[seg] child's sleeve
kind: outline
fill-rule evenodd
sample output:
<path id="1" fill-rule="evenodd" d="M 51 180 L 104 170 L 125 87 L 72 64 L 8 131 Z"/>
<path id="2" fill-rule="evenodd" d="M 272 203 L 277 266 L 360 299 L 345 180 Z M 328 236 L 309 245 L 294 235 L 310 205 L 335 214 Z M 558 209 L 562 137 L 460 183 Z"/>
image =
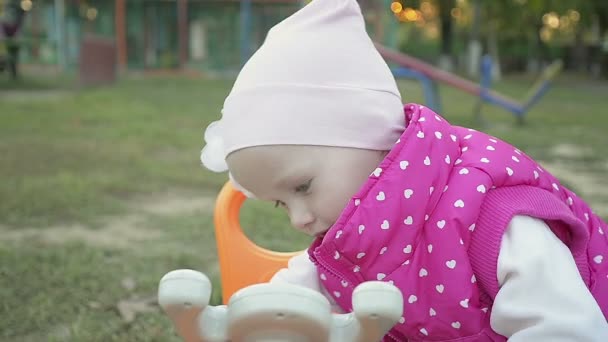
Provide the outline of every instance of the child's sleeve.
<path id="1" fill-rule="evenodd" d="M 325 290 L 320 284 L 316 267 L 309 258 L 308 252 L 305 252 L 289 259 L 287 268 L 280 269 L 270 280 L 271 283 L 287 283 L 307 287 L 324 295 L 328 300 L 331 306 L 333 312 L 338 313 L 342 312 L 341 308 L 336 304 L 334 300 Z"/>
<path id="2" fill-rule="evenodd" d="M 272 283 L 286 283 L 298 285 L 306 287 L 316 291 L 320 293 L 320 286 L 315 265 L 310 260 L 306 251 L 293 257 L 289 260 L 287 268 L 282 268 L 274 275 L 270 281 Z"/>
<path id="3" fill-rule="evenodd" d="M 597 303 L 584 283 L 568 248 L 553 233 L 544 221 L 526 216 L 517 216 L 512 219 L 502 240 L 498 262 L 497 273 L 500 289 L 495 299 L 491 315 L 491 327 L 498 333 L 507 337 L 510 342 L 525 341 L 543 342 L 548 341 L 582 341 L 593 342 L 608 341 L 608 324 Z"/>

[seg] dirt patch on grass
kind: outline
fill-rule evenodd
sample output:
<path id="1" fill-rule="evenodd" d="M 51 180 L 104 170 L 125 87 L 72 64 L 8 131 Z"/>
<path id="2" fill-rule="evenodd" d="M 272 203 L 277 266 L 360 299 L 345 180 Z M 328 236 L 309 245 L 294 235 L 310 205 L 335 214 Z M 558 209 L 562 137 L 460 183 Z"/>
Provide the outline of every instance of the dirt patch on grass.
<path id="1" fill-rule="evenodd" d="M 131 208 L 151 214 L 164 215 L 169 215 L 182 214 L 197 211 L 212 212 L 215 204 L 215 197 L 210 195 L 195 197 L 187 197 L 177 194 L 169 193 L 169 194 L 147 198 L 138 199 L 129 204 Z"/>
<path id="2" fill-rule="evenodd" d="M 541 165 L 564 183 L 572 187 L 577 194 L 591 205 L 593 210 L 599 215 L 603 217 L 608 217 L 608 181 L 605 176 L 604 172 L 599 173 L 590 171 L 579 159 L 591 156 L 593 152 L 589 149 L 582 148 L 569 144 L 562 144 L 555 146 L 550 153 L 557 159 L 550 161 L 541 161 Z M 599 162 L 605 165 L 608 172 L 608 162 Z"/>
<path id="3" fill-rule="evenodd" d="M 127 248 L 134 243 L 140 242 L 152 239 L 158 239 L 162 236 L 162 232 L 157 229 L 146 228 L 140 225 L 141 217 L 134 215 L 109 219 L 101 228 L 93 228 L 82 225 L 58 226 L 43 228 L 2 229 L 0 240 L 17 242 L 34 240 L 52 244 L 61 244 L 74 241 L 81 241 L 91 246 L 111 248 Z"/>
<path id="4" fill-rule="evenodd" d="M 73 93 L 67 90 L 5 90 L 0 93 L 0 100 L 8 102 L 24 103 L 39 102 L 52 101 L 61 100 L 72 95 Z"/>
<path id="5" fill-rule="evenodd" d="M 81 241 L 89 245 L 98 247 L 126 249 L 132 247 L 136 243 L 161 239 L 164 233 L 161 229 L 146 226 L 145 222 L 149 214 L 168 216 L 190 213 L 195 211 L 212 212 L 214 202 L 214 198 L 208 196 L 196 197 L 187 197 L 176 194 L 168 194 L 161 196 L 156 196 L 145 199 L 140 199 L 129 203 L 128 207 L 132 209 L 128 215 L 108 218 L 100 229 L 78 224 L 56 226 L 44 228 L 30 228 L 14 229 L 0 226 L 0 241 L 11 241 L 15 242 L 35 240 L 51 244 L 61 244 L 74 241 Z"/>
<path id="6" fill-rule="evenodd" d="M 588 147 L 582 147 L 571 144 L 558 144 L 551 150 L 551 154 L 556 158 L 568 160 L 571 159 L 578 159 L 586 157 L 591 156 L 593 153 L 592 149 Z"/>

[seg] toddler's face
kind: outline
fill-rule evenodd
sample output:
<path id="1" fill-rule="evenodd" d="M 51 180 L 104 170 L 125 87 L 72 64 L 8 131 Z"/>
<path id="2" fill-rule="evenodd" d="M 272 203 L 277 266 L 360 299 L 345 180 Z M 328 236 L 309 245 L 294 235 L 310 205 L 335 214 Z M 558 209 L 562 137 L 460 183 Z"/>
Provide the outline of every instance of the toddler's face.
<path id="1" fill-rule="evenodd" d="M 358 191 L 386 154 L 385 152 L 350 148 L 290 145 L 274 145 L 251 147 L 233 152 L 226 158 L 231 174 L 239 184 L 262 200 L 271 201 L 286 210 L 295 228 L 310 235 L 318 235 L 324 233 L 333 225 L 352 196 Z"/>

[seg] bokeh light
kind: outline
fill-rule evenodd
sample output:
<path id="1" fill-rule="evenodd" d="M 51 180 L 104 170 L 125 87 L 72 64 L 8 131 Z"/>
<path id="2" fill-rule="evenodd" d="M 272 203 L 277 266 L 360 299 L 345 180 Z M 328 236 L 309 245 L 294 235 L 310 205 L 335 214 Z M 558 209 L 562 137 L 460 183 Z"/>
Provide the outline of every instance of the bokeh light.
<path id="1" fill-rule="evenodd" d="M 400 2 L 394 1 L 396 2 L 392 2 L 390 7 L 392 12 L 396 14 L 398 14 L 402 12 L 403 8 L 402 4 Z"/>
<path id="2" fill-rule="evenodd" d="M 98 14 L 98 10 L 95 8 L 91 7 L 87 9 L 86 14 L 87 19 L 92 21 L 95 20 Z"/>
<path id="3" fill-rule="evenodd" d="M 544 24 L 549 27 L 553 29 L 557 29 L 559 27 L 560 21 L 559 16 L 554 12 L 550 12 L 545 14 L 544 14 L 542 18 Z"/>
<path id="4" fill-rule="evenodd" d="M 435 9 L 433 5 L 428 1 L 424 1 L 420 3 L 420 8 L 423 14 L 427 17 L 433 17 L 435 14 Z"/>
<path id="5" fill-rule="evenodd" d="M 568 12 L 568 16 L 571 20 L 576 21 L 576 22 L 580 20 L 580 13 L 578 11 L 574 10 L 569 10 Z"/>
<path id="6" fill-rule="evenodd" d="M 30 0 L 22 0 L 20 4 L 21 8 L 25 11 L 30 11 L 32 9 L 33 5 L 32 1 Z"/>

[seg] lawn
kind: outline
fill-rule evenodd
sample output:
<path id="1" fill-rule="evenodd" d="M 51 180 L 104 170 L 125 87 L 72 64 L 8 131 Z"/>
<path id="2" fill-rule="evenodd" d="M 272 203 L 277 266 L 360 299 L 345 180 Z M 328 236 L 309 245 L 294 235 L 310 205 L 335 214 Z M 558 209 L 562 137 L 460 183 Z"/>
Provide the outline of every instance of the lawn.
<path id="1" fill-rule="evenodd" d="M 218 116 L 224 98 L 230 89 L 231 81 L 167 77 L 123 79 L 117 86 L 78 90 L 66 83 L 40 82 L 27 79 L 17 86 L 0 82 L 0 244 L 0 341 L 177 341 L 170 324 L 154 302 L 158 281 L 166 271 L 178 268 L 194 268 L 207 272 L 217 285 L 218 271 L 212 221 L 214 198 L 226 179 L 225 175 L 211 174 L 200 166 L 199 157 L 204 127 Z M 596 207 L 600 214 L 608 217 L 608 179 L 604 176 L 608 170 L 608 83 L 597 83 L 566 74 L 530 114 L 526 126 L 518 127 L 507 112 L 488 106 L 484 107 L 484 116 L 491 124 L 483 129 L 518 146 L 541 161 Z M 309 240 L 289 229 L 285 214 L 268 204 L 247 202 L 242 212 L 242 223 L 253 240 L 266 247 L 279 250 L 303 249 Z M 443 115 L 453 123 L 478 127 L 472 119 L 473 98 L 453 89 L 441 88 Z M 513 77 L 497 85 L 500 90 L 515 97 L 522 97 L 532 80 L 527 77 Z M 415 83 L 403 80 L 400 85 L 405 101 L 422 101 L 421 88 Z M 212 298 L 215 304 L 221 300 L 217 291 Z"/>

